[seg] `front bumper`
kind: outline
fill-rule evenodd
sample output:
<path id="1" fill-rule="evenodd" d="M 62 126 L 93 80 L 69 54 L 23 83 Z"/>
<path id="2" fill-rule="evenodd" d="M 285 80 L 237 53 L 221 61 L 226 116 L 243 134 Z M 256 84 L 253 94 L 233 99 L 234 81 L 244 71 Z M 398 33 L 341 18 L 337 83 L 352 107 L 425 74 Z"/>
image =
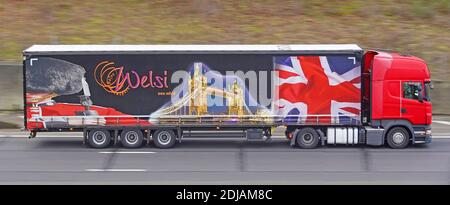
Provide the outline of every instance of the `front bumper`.
<path id="1" fill-rule="evenodd" d="M 418 131 L 414 131 L 414 143 L 431 143 L 432 141 L 432 136 L 431 127 L 426 127 L 426 129 L 424 130 Z"/>

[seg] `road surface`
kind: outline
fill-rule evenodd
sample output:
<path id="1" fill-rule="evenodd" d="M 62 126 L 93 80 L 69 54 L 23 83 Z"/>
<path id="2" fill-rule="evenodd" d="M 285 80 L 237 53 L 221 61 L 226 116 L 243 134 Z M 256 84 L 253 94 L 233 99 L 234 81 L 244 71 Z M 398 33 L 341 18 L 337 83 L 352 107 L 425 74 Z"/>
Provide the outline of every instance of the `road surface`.
<path id="1" fill-rule="evenodd" d="M 25 132 L 11 131 L 0 131 L 0 184 L 450 184 L 450 124 L 447 120 L 432 124 L 435 137 L 432 143 L 415 145 L 403 150 L 395 150 L 384 147 L 354 146 L 328 146 L 312 150 L 306 150 L 291 148 L 286 140 L 278 138 L 269 143 L 263 142 L 249 142 L 239 139 L 187 139 L 173 149 L 163 150 L 150 145 L 137 149 L 125 149 L 118 146 L 101 150 L 87 148 L 83 145 L 79 134 L 65 133 L 38 134 L 35 139 L 27 139 Z"/>

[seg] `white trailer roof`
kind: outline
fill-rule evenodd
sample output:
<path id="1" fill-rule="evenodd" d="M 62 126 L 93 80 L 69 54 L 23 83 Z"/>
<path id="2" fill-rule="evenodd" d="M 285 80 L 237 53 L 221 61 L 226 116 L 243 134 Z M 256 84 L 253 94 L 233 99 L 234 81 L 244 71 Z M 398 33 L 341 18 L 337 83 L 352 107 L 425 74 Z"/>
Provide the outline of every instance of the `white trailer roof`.
<path id="1" fill-rule="evenodd" d="M 237 45 L 239 44 L 223 45 L 34 45 L 23 51 L 26 53 L 37 53 L 42 52 L 46 53 L 51 52 L 143 52 L 167 52 L 174 51 L 178 52 L 189 51 L 195 51 L 199 52 L 206 51 L 234 51 L 243 52 L 250 51 L 248 52 L 269 51 L 359 51 L 363 50 L 356 44 L 303 44 L 281 45 Z"/>

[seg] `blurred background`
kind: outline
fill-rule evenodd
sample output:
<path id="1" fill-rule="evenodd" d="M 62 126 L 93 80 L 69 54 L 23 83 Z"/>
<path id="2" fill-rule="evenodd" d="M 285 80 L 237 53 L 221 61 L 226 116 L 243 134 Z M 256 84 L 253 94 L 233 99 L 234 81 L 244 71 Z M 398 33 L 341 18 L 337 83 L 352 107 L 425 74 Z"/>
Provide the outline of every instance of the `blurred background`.
<path id="1" fill-rule="evenodd" d="M 366 49 L 384 48 L 418 56 L 428 62 L 435 88 L 432 93 L 433 109 L 434 114 L 450 114 L 450 68 L 450 0 L 395 0 L 381 0 L 368 2 L 364 0 L 353 0 L 349 1 L 335 0 L 294 1 L 264 0 L 259 1 L 243 0 L 220 1 L 216 0 L 170 0 L 166 1 L 132 0 L 119 1 L 109 0 L 84 1 L 80 0 L 63 1 L 43 0 L 36 1 L 28 0 L 0 0 L 0 114 L 0 126 L 7 127 L 19 123 L 16 118 L 8 118 L 9 113 L 19 112 L 22 108 L 22 70 L 21 66 L 22 50 L 34 44 L 217 44 L 302 44 L 355 43 Z"/>

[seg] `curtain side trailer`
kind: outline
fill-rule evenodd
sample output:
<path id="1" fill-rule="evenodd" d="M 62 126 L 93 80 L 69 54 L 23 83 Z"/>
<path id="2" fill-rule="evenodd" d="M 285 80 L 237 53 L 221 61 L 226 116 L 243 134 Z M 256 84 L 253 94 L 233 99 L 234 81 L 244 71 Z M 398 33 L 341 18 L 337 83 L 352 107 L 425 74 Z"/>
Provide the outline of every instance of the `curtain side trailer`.
<path id="1" fill-rule="evenodd" d="M 429 71 L 425 62 L 418 57 L 378 51 L 365 51 L 355 44 L 318 45 L 35 45 L 23 51 L 24 87 L 24 126 L 34 138 L 38 132 L 83 132 L 84 143 L 94 148 L 105 148 L 118 142 L 125 148 L 137 148 L 152 141 L 157 148 L 171 148 L 185 137 L 243 137 L 249 140 L 270 140 L 273 135 L 284 135 L 293 147 L 312 148 L 329 144 L 348 144 L 387 145 L 392 148 L 405 148 L 410 144 L 431 142 L 431 131 L 432 109 L 430 93 L 432 86 Z"/>

